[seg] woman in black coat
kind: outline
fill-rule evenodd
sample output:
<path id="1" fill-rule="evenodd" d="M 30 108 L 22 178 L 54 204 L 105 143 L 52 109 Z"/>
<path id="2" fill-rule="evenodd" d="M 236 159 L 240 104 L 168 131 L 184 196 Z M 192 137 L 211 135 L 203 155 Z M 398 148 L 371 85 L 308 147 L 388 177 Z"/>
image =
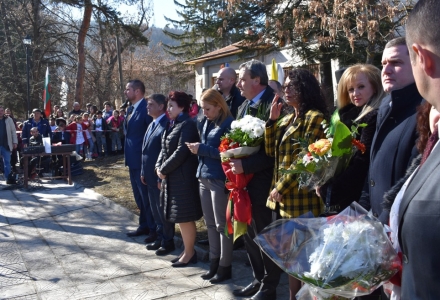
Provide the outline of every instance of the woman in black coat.
<path id="1" fill-rule="evenodd" d="M 359 134 L 356 138 L 367 147 L 363 153 L 358 148 L 353 155 L 346 169 L 323 185 L 317 191 L 325 203 L 327 211 L 340 212 L 351 204 L 350 203 L 359 199 L 368 173 L 370 160 L 370 150 L 376 127 L 377 111 L 382 99 L 385 95 L 382 87 L 380 70 L 373 65 L 363 64 L 357 64 L 348 68 L 343 74 L 338 85 L 338 104 L 340 121 L 344 123 L 349 129 L 354 123 L 358 124 L 367 123 L 366 127 L 357 129 Z"/>
<path id="2" fill-rule="evenodd" d="M 164 209 L 165 217 L 167 221 L 180 224 L 179 225 L 184 245 L 184 251 L 180 257 L 173 261 L 172 267 L 183 267 L 191 263 L 197 263 L 197 255 L 194 249 L 196 237 L 196 228 L 195 221 L 202 217 L 202 212 L 196 175 L 198 163 L 197 156 L 192 155 L 185 143 L 192 143 L 200 141 L 197 128 L 195 122 L 189 117 L 190 99 L 188 95 L 182 92 L 172 91 L 169 95 L 168 108 L 169 124 L 162 137 L 162 149 L 159 155 L 156 165 L 156 172 L 159 178 L 162 179 L 161 192 L 161 200 L 164 204 Z"/>

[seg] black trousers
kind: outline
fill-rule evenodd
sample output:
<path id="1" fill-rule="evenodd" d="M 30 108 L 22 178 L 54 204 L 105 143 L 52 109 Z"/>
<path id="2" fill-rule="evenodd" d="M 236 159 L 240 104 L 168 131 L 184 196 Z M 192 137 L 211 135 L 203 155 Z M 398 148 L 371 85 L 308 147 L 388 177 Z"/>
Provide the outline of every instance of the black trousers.
<path id="1" fill-rule="evenodd" d="M 244 236 L 246 249 L 253 271 L 254 279 L 254 283 L 258 282 L 262 284 L 260 290 L 271 289 L 276 289 L 283 271 L 264 253 L 254 241 L 255 236 L 260 232 L 274 220 L 273 211 L 264 205 L 252 205 L 252 222 L 251 226 L 248 226 L 248 233 Z"/>

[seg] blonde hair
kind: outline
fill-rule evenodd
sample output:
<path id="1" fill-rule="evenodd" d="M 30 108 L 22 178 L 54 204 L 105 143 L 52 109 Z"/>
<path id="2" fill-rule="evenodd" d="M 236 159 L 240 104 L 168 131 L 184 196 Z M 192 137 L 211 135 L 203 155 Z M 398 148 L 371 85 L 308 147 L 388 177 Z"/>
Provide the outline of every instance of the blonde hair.
<path id="1" fill-rule="evenodd" d="M 381 71 L 376 67 L 372 65 L 368 64 L 356 64 L 346 69 L 343 74 L 338 85 L 338 96 L 337 100 L 338 104 L 338 108 L 340 109 L 351 103 L 349 96 L 348 85 L 354 80 L 355 80 L 358 74 L 361 73 L 365 74 L 368 80 L 374 89 L 374 93 L 364 106 L 360 114 L 354 121 L 358 121 L 363 118 L 366 114 L 379 107 L 382 99 L 384 98 L 385 94 L 383 90 L 381 79 Z"/>
<path id="2" fill-rule="evenodd" d="M 200 102 L 201 101 L 202 101 L 208 104 L 212 105 L 216 107 L 219 106 L 220 108 L 219 115 L 216 121 L 214 122 L 218 125 L 225 121 L 228 116 L 232 116 L 232 115 L 222 95 L 217 91 L 213 89 L 209 89 L 202 93 Z"/>

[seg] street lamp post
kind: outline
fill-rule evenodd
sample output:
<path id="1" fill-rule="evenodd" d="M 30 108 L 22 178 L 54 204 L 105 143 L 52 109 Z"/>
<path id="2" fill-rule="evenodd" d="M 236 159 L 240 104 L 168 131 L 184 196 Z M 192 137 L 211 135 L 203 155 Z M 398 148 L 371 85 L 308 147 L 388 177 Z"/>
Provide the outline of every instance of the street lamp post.
<path id="1" fill-rule="evenodd" d="M 31 116 L 30 115 L 30 70 L 29 47 L 31 46 L 32 42 L 32 41 L 28 34 L 23 40 L 23 42 L 26 48 L 26 60 L 27 80 L 27 117 Z"/>

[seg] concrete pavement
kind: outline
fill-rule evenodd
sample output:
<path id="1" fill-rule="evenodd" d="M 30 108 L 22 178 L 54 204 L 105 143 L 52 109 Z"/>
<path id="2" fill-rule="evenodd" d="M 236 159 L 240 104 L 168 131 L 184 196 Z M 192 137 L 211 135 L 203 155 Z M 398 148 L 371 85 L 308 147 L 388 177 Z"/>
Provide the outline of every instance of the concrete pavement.
<path id="1" fill-rule="evenodd" d="M 147 251 L 143 242 L 144 237 L 128 238 L 125 233 L 136 228 L 136 217 L 123 208 L 106 199 L 90 190 L 77 186 L 70 186 L 58 181 L 47 181 L 38 189 L 32 191 L 18 190 L 0 190 L 0 299 L 223 299 L 233 299 L 232 290 L 247 285 L 252 279 L 252 269 L 243 265 L 247 258 L 244 250 L 234 251 L 233 278 L 220 284 L 213 285 L 199 277 L 209 268 L 208 262 L 199 262 L 189 267 L 176 269 L 171 267 L 170 260 L 180 253 L 180 248 L 171 255 L 160 257 L 155 256 L 154 251 Z M 288 291 L 287 276 L 283 276 L 278 291 L 278 299 L 288 299 Z M 207 258 L 207 252 L 198 248 L 198 258 Z M 5 187 L 3 180 L 0 189 Z"/>

